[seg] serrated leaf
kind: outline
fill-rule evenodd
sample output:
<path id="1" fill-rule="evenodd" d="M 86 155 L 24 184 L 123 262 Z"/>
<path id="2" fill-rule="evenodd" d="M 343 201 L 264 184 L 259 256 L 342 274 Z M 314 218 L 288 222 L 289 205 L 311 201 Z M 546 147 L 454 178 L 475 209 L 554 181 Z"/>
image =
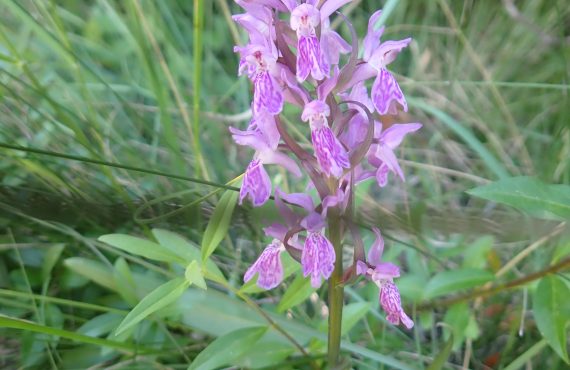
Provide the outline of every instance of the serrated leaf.
<path id="1" fill-rule="evenodd" d="M 188 283 L 185 278 L 175 278 L 158 287 L 142 299 L 129 313 L 121 323 L 114 334 L 119 335 L 126 330 L 135 325 L 153 313 L 167 306 L 177 300 L 184 292 L 188 288 Z"/>
<path id="2" fill-rule="evenodd" d="M 281 313 L 299 304 L 308 298 L 316 289 L 311 286 L 310 278 L 306 278 L 299 274 L 294 280 L 293 282 L 286 291 L 280 301 L 277 307 L 277 311 Z"/>
<path id="3" fill-rule="evenodd" d="M 484 270 L 468 268 L 469 269 L 464 269 L 445 271 L 441 272 L 433 277 L 426 286 L 424 292 L 424 299 L 431 299 L 435 297 L 465 289 L 476 287 L 490 281 L 494 280 L 495 276 L 488 271 Z"/>
<path id="4" fill-rule="evenodd" d="M 228 231 L 233 212 L 238 198 L 238 192 L 227 190 L 222 196 L 209 222 L 202 238 L 201 249 L 202 260 L 206 261 L 226 235 Z"/>
<path id="5" fill-rule="evenodd" d="M 114 291 L 117 290 L 111 269 L 101 263 L 80 257 L 73 257 L 65 260 L 64 265 L 77 274 L 85 277 L 104 287 Z"/>
<path id="6" fill-rule="evenodd" d="M 188 370 L 205 370 L 216 369 L 223 365 L 230 365 L 238 358 L 244 355 L 267 331 L 267 327 L 250 327 L 233 331 L 218 338 L 208 345 L 193 361 Z"/>
<path id="7" fill-rule="evenodd" d="M 570 297 L 570 290 L 566 284 L 559 278 L 555 276 L 547 276 L 542 279 L 535 290 L 533 298 L 533 312 L 539 330 L 548 343 L 555 351 L 566 363 L 570 363 L 567 351 L 567 327 L 570 322 L 570 302 L 567 297 Z"/>
<path id="8" fill-rule="evenodd" d="M 141 256 L 153 260 L 165 262 L 177 263 L 182 265 L 186 264 L 183 258 L 177 255 L 168 249 L 154 242 L 140 238 L 122 234 L 110 234 L 101 236 L 97 239 L 114 247 L 135 255 Z"/>
<path id="9" fill-rule="evenodd" d="M 185 275 L 186 281 L 190 284 L 194 284 L 202 289 L 208 289 L 202 273 L 202 269 L 197 260 L 193 260 L 187 267 L 185 271 Z"/>
<path id="10" fill-rule="evenodd" d="M 160 244 L 171 250 L 185 259 L 189 263 L 195 260 L 201 260 L 201 252 L 199 247 L 177 234 L 173 232 L 161 229 L 153 229 L 152 232 L 154 236 Z M 215 281 L 223 283 L 226 282 L 224 275 L 215 263 L 210 259 L 205 263 L 205 267 L 207 274 L 206 278 Z"/>
<path id="11" fill-rule="evenodd" d="M 570 219 L 570 186 L 566 185 L 557 185 L 545 184 L 535 178 L 529 177 L 513 177 L 469 190 L 468 193 L 474 196 L 508 205 L 538 217 L 547 218 L 553 218 L 554 215 L 564 219 Z"/>

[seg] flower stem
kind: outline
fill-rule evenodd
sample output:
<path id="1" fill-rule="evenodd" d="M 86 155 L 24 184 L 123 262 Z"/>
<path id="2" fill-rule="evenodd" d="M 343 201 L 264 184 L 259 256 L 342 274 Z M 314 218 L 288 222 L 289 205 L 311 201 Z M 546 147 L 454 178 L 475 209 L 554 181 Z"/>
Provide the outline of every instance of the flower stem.
<path id="1" fill-rule="evenodd" d="M 339 361 L 342 316 L 343 304 L 343 287 L 341 283 L 343 275 L 342 254 L 342 232 L 340 219 L 337 213 L 333 211 L 329 214 L 328 221 L 328 237 L 334 247 L 336 257 L 334 270 L 329 280 L 329 293 L 328 350 L 328 364 L 331 368 L 337 365 Z"/>

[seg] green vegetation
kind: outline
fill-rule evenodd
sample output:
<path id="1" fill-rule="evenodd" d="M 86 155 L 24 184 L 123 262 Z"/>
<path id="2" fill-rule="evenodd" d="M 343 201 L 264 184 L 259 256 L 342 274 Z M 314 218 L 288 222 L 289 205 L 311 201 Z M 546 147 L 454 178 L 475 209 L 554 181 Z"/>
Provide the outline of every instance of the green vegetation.
<path id="1" fill-rule="evenodd" d="M 232 46 L 244 40 L 229 17 L 241 10 L 231 0 L 129 0 L 3 0 L 0 9 L 0 368 L 61 369 L 108 368 L 212 369 L 232 365 L 245 368 L 308 369 L 326 367 L 326 286 L 316 293 L 301 275 L 299 265 L 285 258 L 285 283 L 268 293 L 243 280 L 244 272 L 267 243 L 260 226 L 278 217 L 272 201 L 259 209 L 236 205 L 239 182 L 252 153 L 233 144 L 227 127 L 245 128 L 249 120 L 250 82 L 237 75 L 238 60 Z M 404 307 L 417 324 L 411 332 L 388 324 L 378 304 L 377 287 L 359 282 L 346 288 L 341 347 L 346 365 L 359 369 L 518 369 L 533 363 L 533 368 L 564 369 L 568 366 L 568 333 L 570 316 L 570 71 L 570 9 L 566 0 L 476 1 L 356 0 L 345 8 L 359 35 L 364 35 L 368 17 L 379 4 L 385 5 L 386 38 L 413 37 L 414 41 L 393 67 L 411 108 L 393 122 L 422 122 L 425 126 L 398 149 L 407 182 L 392 179 L 385 189 L 365 185 L 357 190 L 361 228 L 380 227 L 386 239 L 385 258 L 403 266 L 398 282 Z M 271 173 L 275 184 L 288 191 L 304 189 L 284 171 Z M 301 122 L 291 122 L 299 136 L 308 132 Z M 338 30 L 349 39 L 348 30 L 339 22 Z"/>

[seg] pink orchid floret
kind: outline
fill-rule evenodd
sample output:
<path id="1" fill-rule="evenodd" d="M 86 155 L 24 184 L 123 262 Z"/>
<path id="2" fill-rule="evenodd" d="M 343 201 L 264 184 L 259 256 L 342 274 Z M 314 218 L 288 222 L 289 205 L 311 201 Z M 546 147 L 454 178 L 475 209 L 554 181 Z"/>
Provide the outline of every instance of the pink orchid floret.
<path id="1" fill-rule="evenodd" d="M 333 133 L 328 124 L 327 118 L 330 114 L 330 109 L 327 104 L 319 100 L 315 100 L 305 105 L 301 118 L 304 122 L 309 121 L 311 132 L 311 138 L 316 157 L 322 171 L 328 176 L 341 177 L 345 168 L 349 168 L 350 164 L 347 152 L 337 137 Z"/>
<path id="2" fill-rule="evenodd" d="M 284 273 L 280 254 L 286 250 L 283 244 L 280 240 L 274 239 L 271 244 L 268 245 L 250 268 L 246 272 L 244 276 L 244 282 L 247 282 L 253 278 L 257 272 L 258 276 L 257 285 L 262 288 L 268 290 L 275 288 L 282 282 Z"/>
<path id="3" fill-rule="evenodd" d="M 322 279 L 328 280 L 334 269 L 334 263 L 336 258 L 334 248 L 330 241 L 319 231 L 309 231 L 303 248 L 301 262 L 303 269 L 303 273 L 305 277 L 310 275 L 311 281 L 311 285 L 315 288 L 321 287 Z"/>
<path id="4" fill-rule="evenodd" d="M 407 134 L 418 130 L 423 126 L 419 123 L 399 124 L 395 124 L 383 131 L 380 123 L 376 122 L 375 135 L 376 142 L 370 149 L 368 160 L 373 166 L 377 168 L 376 175 L 377 182 L 380 187 L 386 186 L 388 179 L 388 174 L 391 172 L 397 175 L 403 181 L 405 181 L 404 173 L 399 165 L 397 158 L 394 151 L 401 143 L 403 139 Z"/>
<path id="5" fill-rule="evenodd" d="M 401 299 L 399 291 L 396 285 L 394 284 L 393 279 L 400 276 L 400 270 L 397 266 L 389 262 L 382 262 L 381 259 L 384 247 L 384 241 L 379 230 L 375 227 L 373 230 L 376 236 L 376 240 L 370 249 L 368 255 L 368 264 L 362 261 L 357 261 L 357 275 L 364 275 L 373 281 L 379 288 L 379 301 L 381 306 L 387 314 L 386 320 L 397 326 L 400 322 L 409 329 L 413 327 L 414 323 L 404 311 L 401 304 Z"/>

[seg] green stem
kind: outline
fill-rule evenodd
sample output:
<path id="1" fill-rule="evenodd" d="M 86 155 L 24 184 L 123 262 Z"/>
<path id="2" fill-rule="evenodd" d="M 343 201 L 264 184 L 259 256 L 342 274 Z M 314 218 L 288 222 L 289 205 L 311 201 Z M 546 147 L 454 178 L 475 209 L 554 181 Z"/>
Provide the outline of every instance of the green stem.
<path id="1" fill-rule="evenodd" d="M 329 214 L 328 221 L 328 237 L 334 247 L 336 257 L 334 270 L 329 280 L 329 323 L 328 338 L 328 357 L 329 367 L 334 368 L 339 362 L 340 345 L 341 335 L 341 328 L 343 304 L 343 296 L 344 290 L 342 284 L 343 273 L 342 256 L 342 232 L 340 219 L 337 213 L 333 211 Z"/>

